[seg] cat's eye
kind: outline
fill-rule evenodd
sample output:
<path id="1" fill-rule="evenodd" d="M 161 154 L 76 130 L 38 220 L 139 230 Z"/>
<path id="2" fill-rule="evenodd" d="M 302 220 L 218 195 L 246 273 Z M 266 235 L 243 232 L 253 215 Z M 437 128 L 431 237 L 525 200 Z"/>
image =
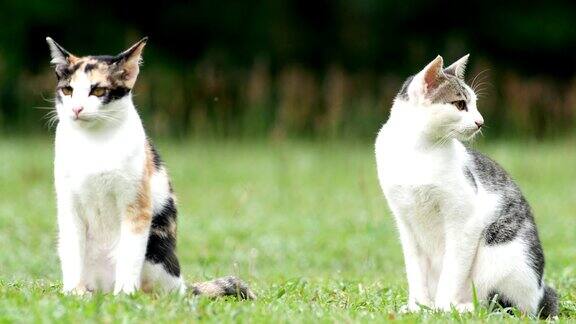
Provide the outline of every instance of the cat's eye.
<path id="1" fill-rule="evenodd" d="M 460 111 L 468 111 L 466 101 L 462 100 L 458 100 L 451 103 Z"/>
<path id="2" fill-rule="evenodd" d="M 62 93 L 66 96 L 72 95 L 73 91 L 73 88 L 69 86 L 65 86 L 67 87 L 62 87 L 61 89 Z"/>
<path id="3" fill-rule="evenodd" d="M 107 89 L 102 87 L 96 87 L 91 90 L 90 95 L 96 96 L 97 97 L 101 97 L 105 95 L 107 91 Z"/>

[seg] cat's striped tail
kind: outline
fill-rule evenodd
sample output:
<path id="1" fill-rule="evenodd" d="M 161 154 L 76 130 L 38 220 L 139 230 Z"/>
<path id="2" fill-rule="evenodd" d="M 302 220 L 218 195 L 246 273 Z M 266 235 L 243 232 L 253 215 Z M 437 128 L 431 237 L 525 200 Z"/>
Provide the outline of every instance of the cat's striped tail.
<path id="1" fill-rule="evenodd" d="M 227 296 L 235 296 L 240 299 L 248 299 L 252 300 L 256 299 L 256 296 L 245 283 L 236 277 L 232 276 L 228 276 L 226 277 L 218 278 L 210 281 L 191 284 L 189 288 L 194 295 L 199 295 L 209 297 L 211 298 Z"/>
<path id="2" fill-rule="evenodd" d="M 549 286 L 546 285 L 544 288 L 544 293 L 539 305 L 540 313 L 540 318 L 546 318 L 556 316 L 558 315 L 558 296 L 555 290 Z"/>

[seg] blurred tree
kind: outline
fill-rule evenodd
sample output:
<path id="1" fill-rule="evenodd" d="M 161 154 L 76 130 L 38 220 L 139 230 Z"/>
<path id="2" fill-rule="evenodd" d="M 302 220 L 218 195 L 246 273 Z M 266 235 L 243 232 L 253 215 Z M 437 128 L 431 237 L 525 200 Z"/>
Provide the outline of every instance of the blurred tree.
<path id="1" fill-rule="evenodd" d="M 50 83 L 35 81 L 34 76 L 48 73 L 48 52 L 43 38 L 50 35 L 71 51 L 80 55 L 118 52 L 140 36 L 149 35 L 150 41 L 145 57 L 156 73 L 175 75 L 173 86 L 188 94 L 176 103 L 165 100 L 166 104 L 175 105 L 181 120 L 167 121 L 184 134 L 194 130 L 193 118 L 205 118 L 208 123 L 223 124 L 226 130 L 247 111 L 253 112 L 242 99 L 257 63 L 265 61 L 269 82 L 266 105 L 259 106 L 266 119 L 266 131 L 271 131 L 277 121 L 282 75 L 297 65 L 313 78 L 307 83 L 322 85 L 336 66 L 343 70 L 342 79 L 350 78 L 349 86 L 356 84 L 355 78 L 374 83 L 358 85 L 372 90 L 371 99 L 358 99 L 375 104 L 373 119 L 383 120 L 381 105 L 385 104 L 379 93 L 389 93 L 389 89 L 382 89 L 382 76 L 396 76 L 397 82 L 383 82 L 389 87 L 398 88 L 402 78 L 414 72 L 437 54 L 443 54 L 448 62 L 470 51 L 473 63 L 490 68 L 490 81 L 495 87 L 491 95 L 496 97 L 493 106 L 505 103 L 503 87 L 509 73 L 537 79 L 547 84 L 567 88 L 560 94 L 567 98 L 557 104 L 566 107 L 576 67 L 576 2 L 564 0 L 540 2 L 497 1 L 493 0 L 455 3 L 446 1 L 322 0 L 227 0 L 167 1 L 148 4 L 109 0 L 85 1 L 1 0 L 0 10 L 0 129 L 10 131 L 37 126 L 38 114 L 23 105 L 32 102 L 24 96 L 49 96 Z M 309 128 L 325 118 L 317 115 L 328 109 L 320 104 L 307 116 Z M 204 84 L 210 78 L 190 75 L 210 71 L 216 74 L 217 88 Z M 156 75 L 146 75 L 150 88 L 162 78 Z M 141 103 L 145 112 L 158 99 L 149 98 Z M 361 115 L 358 100 L 350 108 Z M 497 123 L 504 124 L 504 118 L 494 114 Z M 226 98 L 225 102 L 215 103 L 214 97 Z M 37 99 L 36 105 L 47 105 Z M 368 126 L 360 123 L 359 130 Z M 159 96 L 170 94 L 154 93 Z"/>

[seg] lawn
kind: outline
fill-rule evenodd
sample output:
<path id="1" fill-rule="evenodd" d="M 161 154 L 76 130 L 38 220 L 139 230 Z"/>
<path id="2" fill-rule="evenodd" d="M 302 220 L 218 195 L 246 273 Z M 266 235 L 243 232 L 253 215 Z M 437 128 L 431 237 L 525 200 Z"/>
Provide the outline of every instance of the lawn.
<path id="1" fill-rule="evenodd" d="M 259 297 L 258 301 L 210 300 L 202 298 L 138 294 L 134 296 L 95 295 L 90 298 L 67 297 L 60 294 L 59 266 L 55 248 L 56 234 L 55 205 L 52 182 L 52 145 L 50 139 L 5 138 L 0 140 L 0 322 L 46 322 L 57 321 L 78 322 L 160 322 L 205 320 L 216 322 L 345 322 L 438 320 L 514 321 L 518 319 L 499 312 L 489 313 L 484 307 L 466 315 L 432 313 L 402 315 L 397 311 L 406 301 L 406 284 L 400 247 L 392 220 L 377 183 L 372 144 L 368 142 L 243 141 L 237 142 L 211 140 L 175 142 L 160 140 L 157 144 L 170 171 L 180 202 L 178 253 L 187 281 L 198 281 L 231 274 L 237 275 L 248 281 Z M 546 278 L 561 294 L 561 317 L 576 320 L 576 138 L 548 142 L 510 143 L 502 141 L 476 145 L 501 163 L 519 182 L 535 212 L 547 259 Z"/>

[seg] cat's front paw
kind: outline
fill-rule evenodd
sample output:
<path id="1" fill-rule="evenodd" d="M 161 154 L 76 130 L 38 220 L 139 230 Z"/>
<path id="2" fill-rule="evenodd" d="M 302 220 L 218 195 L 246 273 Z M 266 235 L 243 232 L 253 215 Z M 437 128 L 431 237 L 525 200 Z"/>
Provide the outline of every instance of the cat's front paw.
<path id="1" fill-rule="evenodd" d="M 62 292 L 67 295 L 79 296 L 83 296 L 90 295 L 93 291 L 86 286 L 84 285 L 77 285 L 77 286 L 70 288 L 63 288 Z"/>
<path id="2" fill-rule="evenodd" d="M 115 285 L 114 291 L 114 295 L 124 294 L 128 295 L 132 295 L 133 294 L 138 290 L 138 286 L 136 283 L 127 281 L 128 282 L 117 282 Z"/>
<path id="3" fill-rule="evenodd" d="M 462 313 L 465 312 L 470 312 L 474 311 L 474 305 L 471 303 L 459 303 L 454 306 L 458 311 Z"/>
<path id="4" fill-rule="evenodd" d="M 440 302 L 435 305 L 436 309 L 447 312 L 452 310 L 453 308 L 457 310 L 458 312 L 462 313 L 466 312 L 470 312 L 474 310 L 474 305 L 471 303 L 458 303 Z"/>
<path id="5" fill-rule="evenodd" d="M 413 300 L 408 302 L 408 304 L 402 306 L 399 311 L 401 313 L 406 313 L 419 312 L 423 310 L 429 309 L 431 305 L 431 301 L 425 301 L 421 302 Z"/>

